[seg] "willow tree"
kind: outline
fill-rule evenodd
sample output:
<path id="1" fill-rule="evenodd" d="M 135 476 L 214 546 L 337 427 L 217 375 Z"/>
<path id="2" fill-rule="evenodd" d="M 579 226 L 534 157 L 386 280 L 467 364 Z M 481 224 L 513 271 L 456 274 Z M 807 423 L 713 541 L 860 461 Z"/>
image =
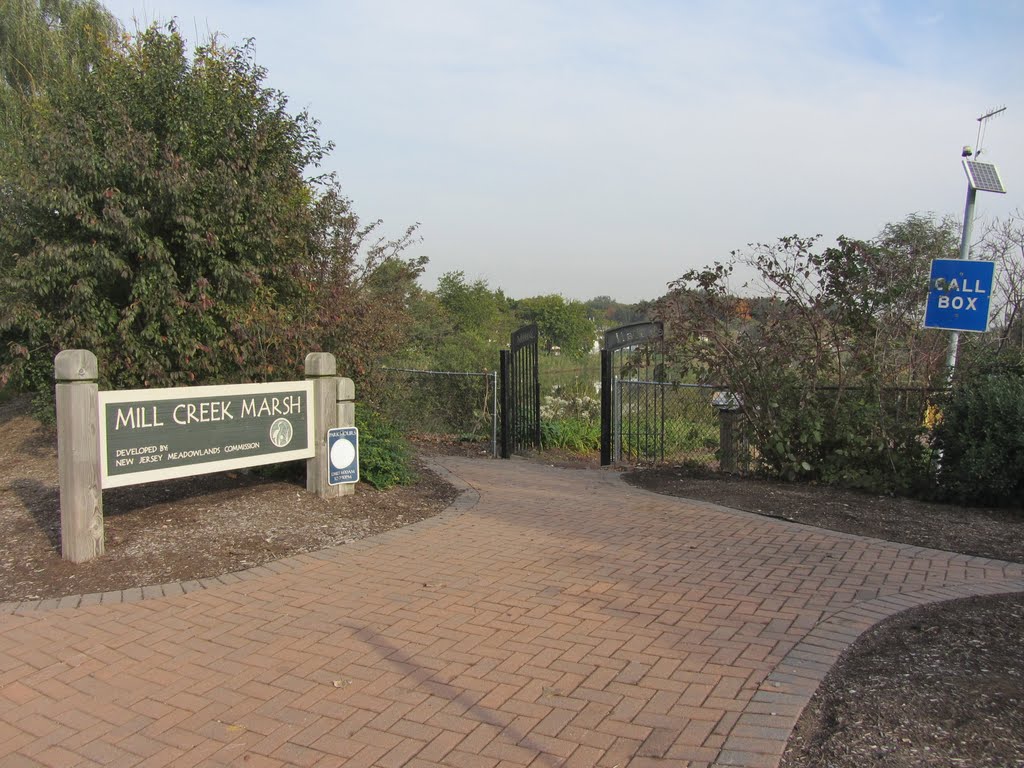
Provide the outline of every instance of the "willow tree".
<path id="1" fill-rule="evenodd" d="M 122 33 L 116 19 L 101 5 L 93 0 L 0 0 L 0 70 L 5 96 L 29 99 L 45 93 L 51 84 L 87 74 L 105 57 L 112 43 Z"/>

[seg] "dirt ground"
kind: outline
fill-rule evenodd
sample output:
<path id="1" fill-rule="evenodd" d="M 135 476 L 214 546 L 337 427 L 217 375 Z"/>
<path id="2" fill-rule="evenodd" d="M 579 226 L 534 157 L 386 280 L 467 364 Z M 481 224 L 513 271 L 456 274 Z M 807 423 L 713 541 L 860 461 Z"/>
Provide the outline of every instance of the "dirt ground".
<path id="1" fill-rule="evenodd" d="M 380 492 L 360 483 L 355 497 L 339 507 L 308 497 L 294 480 L 268 478 L 249 472 L 227 473 L 104 491 L 106 555 L 90 563 L 74 566 L 60 558 L 55 434 L 30 418 L 25 400 L 0 405 L 0 602 L 38 599 L 195 579 L 243 569 L 293 554 L 346 543 L 437 514 L 453 500 L 456 491 L 421 465 L 417 485 Z M 841 659 L 814 696 L 792 736 L 782 768 L 849 768 L 865 766 L 1024 766 L 1024 594 L 943 603 L 900 614 L 865 634 Z M 809 486 L 770 483 L 667 468 L 626 473 L 627 481 L 656 492 L 698 499 L 817 526 L 976 555 L 1024 562 L 1024 515 L 1019 511 L 971 510 Z M 421 440 L 416 443 L 421 457 L 443 452 L 485 458 L 486 446 Z M 596 459 L 546 451 L 530 459 L 567 467 L 595 467 Z"/>

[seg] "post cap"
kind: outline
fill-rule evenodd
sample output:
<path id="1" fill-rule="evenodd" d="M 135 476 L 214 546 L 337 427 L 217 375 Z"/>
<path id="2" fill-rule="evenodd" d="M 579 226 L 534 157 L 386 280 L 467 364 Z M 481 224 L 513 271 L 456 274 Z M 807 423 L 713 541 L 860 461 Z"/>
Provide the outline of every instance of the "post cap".
<path id="1" fill-rule="evenodd" d="M 343 377 L 338 379 L 337 394 L 337 398 L 338 402 L 349 402 L 355 400 L 355 389 L 354 382 L 349 378 Z"/>
<path id="2" fill-rule="evenodd" d="M 98 377 L 98 365 L 96 356 L 91 351 L 85 350 L 74 349 L 60 351 L 56 356 L 54 362 L 55 381 L 95 381 Z"/>
<path id="3" fill-rule="evenodd" d="M 335 376 L 337 371 L 337 366 L 334 354 L 319 352 L 315 352 L 307 354 L 304 365 L 305 375 L 308 377 L 314 377 Z"/>

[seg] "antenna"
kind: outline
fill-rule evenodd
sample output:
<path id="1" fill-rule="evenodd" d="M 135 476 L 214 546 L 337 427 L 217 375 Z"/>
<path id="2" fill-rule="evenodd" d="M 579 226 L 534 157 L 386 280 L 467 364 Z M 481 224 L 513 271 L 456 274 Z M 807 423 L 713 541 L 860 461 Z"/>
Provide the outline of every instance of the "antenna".
<path id="1" fill-rule="evenodd" d="M 976 146 L 975 156 L 977 157 L 981 155 L 987 121 L 997 116 L 1006 110 L 1006 105 L 998 108 L 994 108 L 977 118 L 979 125 Z"/>

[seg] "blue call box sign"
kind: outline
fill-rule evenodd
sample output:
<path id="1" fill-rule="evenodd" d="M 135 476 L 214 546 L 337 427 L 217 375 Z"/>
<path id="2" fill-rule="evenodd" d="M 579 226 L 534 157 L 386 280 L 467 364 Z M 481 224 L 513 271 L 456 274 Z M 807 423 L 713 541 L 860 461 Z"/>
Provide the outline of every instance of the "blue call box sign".
<path id="1" fill-rule="evenodd" d="M 994 276 L 994 263 L 989 261 L 975 261 L 955 259 L 938 259 L 932 261 L 928 298 L 925 315 L 924 327 L 960 331 L 983 332 L 988 330 L 990 302 Z"/>
<path id="2" fill-rule="evenodd" d="M 328 481 L 329 485 L 351 484 L 359 482 L 359 472 L 358 429 L 355 427 L 329 428 L 327 440 L 329 471 Z"/>

